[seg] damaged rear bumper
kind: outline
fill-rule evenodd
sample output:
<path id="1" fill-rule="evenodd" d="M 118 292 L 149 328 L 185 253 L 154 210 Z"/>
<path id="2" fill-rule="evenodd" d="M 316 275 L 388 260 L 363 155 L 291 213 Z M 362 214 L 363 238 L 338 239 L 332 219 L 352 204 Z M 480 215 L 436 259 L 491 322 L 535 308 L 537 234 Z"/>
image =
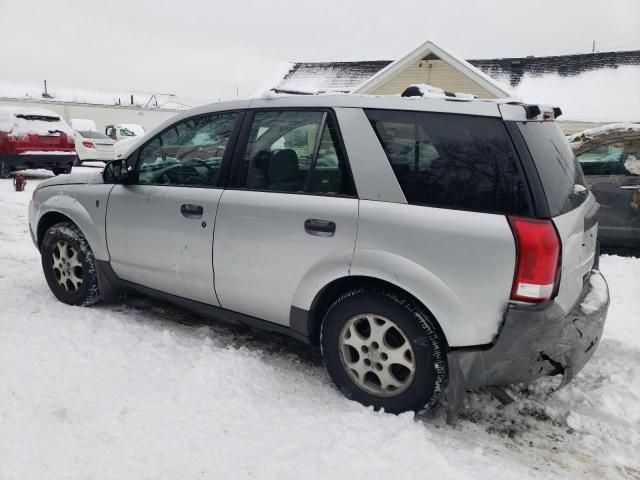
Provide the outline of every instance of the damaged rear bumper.
<path id="1" fill-rule="evenodd" d="M 450 404 L 459 404 L 465 389 L 484 386 L 498 386 L 532 381 L 543 376 L 563 374 L 563 385 L 570 381 L 583 367 L 591 357 L 600 341 L 609 304 L 609 292 L 605 279 L 599 271 L 593 270 L 572 310 L 566 314 L 557 303 L 551 301 L 536 305 L 510 304 L 506 312 L 502 328 L 493 344 L 485 349 L 466 349 L 454 350 L 449 353 L 449 364 L 450 376 L 448 394 Z"/>

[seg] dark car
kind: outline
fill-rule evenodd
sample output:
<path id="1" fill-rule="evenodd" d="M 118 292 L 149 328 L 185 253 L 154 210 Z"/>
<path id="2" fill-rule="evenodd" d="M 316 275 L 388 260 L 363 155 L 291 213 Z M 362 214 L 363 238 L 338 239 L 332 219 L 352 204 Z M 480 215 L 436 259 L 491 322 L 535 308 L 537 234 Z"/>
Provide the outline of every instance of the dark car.
<path id="1" fill-rule="evenodd" d="M 640 124 L 630 124 L 613 124 L 584 131 L 569 138 L 573 150 L 582 168 L 587 182 L 601 206 L 599 225 L 599 239 L 603 247 L 621 247 L 640 250 Z"/>

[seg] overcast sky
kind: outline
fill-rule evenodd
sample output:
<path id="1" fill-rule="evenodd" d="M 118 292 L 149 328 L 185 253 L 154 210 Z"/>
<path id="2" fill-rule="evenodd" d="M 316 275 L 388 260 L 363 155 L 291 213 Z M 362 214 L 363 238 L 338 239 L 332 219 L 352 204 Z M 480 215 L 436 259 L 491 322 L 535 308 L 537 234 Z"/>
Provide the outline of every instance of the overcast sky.
<path id="1" fill-rule="evenodd" d="M 216 1 L 194 0 L 149 1 L 123 0 L 36 1 L 28 0 L 0 0 L 0 81 L 38 82 L 44 79 L 60 86 L 151 91 L 178 94 L 182 99 L 215 100 L 235 97 L 237 87 L 241 96 L 248 96 L 281 61 L 396 59 L 428 39 L 466 58 L 484 58 L 590 52 L 593 39 L 599 51 L 640 49 L 640 0 L 531 0 L 527 2 L 510 0 L 374 1 L 327 0 L 310 2 L 269 0 L 252 2 L 243 0 Z"/>

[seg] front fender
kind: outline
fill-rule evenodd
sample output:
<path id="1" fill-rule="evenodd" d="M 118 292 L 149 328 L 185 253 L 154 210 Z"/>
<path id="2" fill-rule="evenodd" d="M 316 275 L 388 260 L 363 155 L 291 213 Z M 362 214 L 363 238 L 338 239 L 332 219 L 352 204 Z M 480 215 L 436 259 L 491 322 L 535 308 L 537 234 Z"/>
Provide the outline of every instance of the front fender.
<path id="1" fill-rule="evenodd" d="M 55 213 L 62 214 L 76 224 L 83 233 L 93 252 L 96 259 L 106 261 L 110 259 L 106 243 L 105 220 L 108 196 L 113 185 L 69 185 L 62 187 L 45 187 L 38 191 L 32 205 L 32 228 L 37 236 L 39 227 L 48 214 Z"/>

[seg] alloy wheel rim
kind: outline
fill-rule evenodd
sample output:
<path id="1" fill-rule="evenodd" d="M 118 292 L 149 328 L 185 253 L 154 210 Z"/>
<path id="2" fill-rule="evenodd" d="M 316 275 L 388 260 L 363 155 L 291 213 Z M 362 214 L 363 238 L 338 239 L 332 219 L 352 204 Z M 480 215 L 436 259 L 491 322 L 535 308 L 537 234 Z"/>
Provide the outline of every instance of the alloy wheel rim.
<path id="1" fill-rule="evenodd" d="M 355 315 L 347 321 L 341 330 L 338 341 L 341 360 L 344 368 L 351 380 L 360 388 L 373 395 L 383 397 L 392 397 L 403 393 L 411 384 L 415 375 L 416 363 L 414 350 L 407 336 L 397 324 L 388 318 L 371 313 Z"/>
<path id="2" fill-rule="evenodd" d="M 83 283 L 84 271 L 83 266 L 78 257 L 78 251 L 66 241 L 57 241 L 52 250 L 52 257 L 53 261 L 52 266 L 53 273 L 57 284 L 63 288 L 68 292 L 75 293 L 80 289 Z"/>

